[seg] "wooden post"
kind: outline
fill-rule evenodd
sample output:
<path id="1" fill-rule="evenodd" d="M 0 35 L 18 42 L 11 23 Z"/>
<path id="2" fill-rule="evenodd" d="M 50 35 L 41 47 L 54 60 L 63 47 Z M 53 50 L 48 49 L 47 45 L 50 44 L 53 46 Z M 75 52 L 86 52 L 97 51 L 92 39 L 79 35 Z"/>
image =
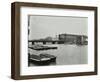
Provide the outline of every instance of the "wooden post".
<path id="1" fill-rule="evenodd" d="M 34 45 L 34 42 L 32 42 L 32 45 Z"/>

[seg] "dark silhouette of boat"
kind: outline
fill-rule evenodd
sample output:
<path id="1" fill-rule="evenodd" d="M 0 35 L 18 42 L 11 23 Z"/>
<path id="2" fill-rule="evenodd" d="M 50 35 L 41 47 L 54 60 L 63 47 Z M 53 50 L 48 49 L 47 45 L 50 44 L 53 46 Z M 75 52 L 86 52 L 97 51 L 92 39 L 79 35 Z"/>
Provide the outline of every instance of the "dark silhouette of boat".
<path id="1" fill-rule="evenodd" d="M 41 65 L 50 64 L 51 62 L 55 62 L 56 61 L 56 57 L 52 55 L 48 54 L 44 54 L 36 55 L 32 54 L 31 56 L 29 53 L 29 62 L 31 62 L 35 64 Z"/>

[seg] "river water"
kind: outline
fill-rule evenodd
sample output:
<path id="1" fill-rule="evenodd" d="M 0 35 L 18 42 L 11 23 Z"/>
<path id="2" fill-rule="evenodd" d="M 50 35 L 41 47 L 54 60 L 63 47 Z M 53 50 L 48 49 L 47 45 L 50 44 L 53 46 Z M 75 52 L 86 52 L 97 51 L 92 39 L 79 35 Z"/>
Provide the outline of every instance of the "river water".
<path id="1" fill-rule="evenodd" d="M 33 54 L 39 55 L 41 53 L 47 53 L 53 55 L 57 57 L 56 60 L 57 61 L 50 64 L 48 65 L 74 65 L 83 64 L 87 64 L 88 62 L 88 46 L 87 45 L 83 45 L 69 44 L 55 44 L 53 45 L 43 45 L 46 46 L 57 46 L 58 48 L 57 49 L 45 50 L 38 51 L 30 49 L 29 50 L 30 53 Z M 30 63 L 29 66 L 36 66 L 32 63 Z"/>

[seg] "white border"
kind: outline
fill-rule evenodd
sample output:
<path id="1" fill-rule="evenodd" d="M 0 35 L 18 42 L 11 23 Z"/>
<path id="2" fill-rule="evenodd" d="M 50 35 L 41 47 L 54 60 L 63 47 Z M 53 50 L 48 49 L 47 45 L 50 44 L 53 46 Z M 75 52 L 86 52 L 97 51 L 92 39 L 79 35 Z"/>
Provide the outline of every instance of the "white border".
<path id="1" fill-rule="evenodd" d="M 20 35 L 21 33 L 20 44 L 21 42 L 20 47 L 21 47 L 20 50 L 21 51 L 20 54 L 20 75 L 34 75 L 47 74 L 62 73 L 70 73 L 81 72 L 85 72 L 94 71 L 94 11 L 83 10 L 79 10 L 65 9 L 60 9 L 44 8 L 39 8 L 33 7 L 35 8 L 27 7 L 21 7 L 20 12 L 21 12 L 20 14 L 21 16 L 20 21 L 21 19 L 20 25 L 21 23 L 20 28 L 21 31 Z M 42 15 L 49 15 L 64 16 L 71 16 L 84 17 L 88 17 L 88 64 L 82 65 L 70 65 L 54 66 L 48 66 L 42 67 L 44 66 L 38 67 L 28 67 L 28 59 L 27 61 L 28 57 L 27 59 L 28 55 L 27 57 L 28 50 L 27 45 L 28 47 L 28 42 L 27 44 L 28 38 L 27 39 L 28 35 L 27 31 L 28 25 L 28 16 L 29 14 Z"/>

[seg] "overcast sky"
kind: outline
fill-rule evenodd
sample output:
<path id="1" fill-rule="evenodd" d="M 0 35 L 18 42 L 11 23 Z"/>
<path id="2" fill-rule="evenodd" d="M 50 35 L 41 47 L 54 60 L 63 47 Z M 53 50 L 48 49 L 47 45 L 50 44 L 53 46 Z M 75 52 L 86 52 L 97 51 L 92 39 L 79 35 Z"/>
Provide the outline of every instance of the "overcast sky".
<path id="1" fill-rule="evenodd" d="M 71 17 L 59 16 L 61 17 L 57 16 L 40 16 L 32 15 L 31 17 L 30 15 L 29 24 L 30 25 L 29 28 L 30 30 L 29 39 L 33 40 L 31 39 L 37 39 L 44 38 L 49 36 L 54 37 L 57 35 L 64 33 L 69 34 L 85 35 L 87 35 L 88 29 L 88 25 L 87 18 L 79 17 Z"/>

